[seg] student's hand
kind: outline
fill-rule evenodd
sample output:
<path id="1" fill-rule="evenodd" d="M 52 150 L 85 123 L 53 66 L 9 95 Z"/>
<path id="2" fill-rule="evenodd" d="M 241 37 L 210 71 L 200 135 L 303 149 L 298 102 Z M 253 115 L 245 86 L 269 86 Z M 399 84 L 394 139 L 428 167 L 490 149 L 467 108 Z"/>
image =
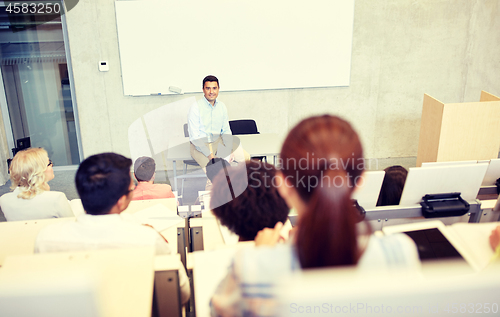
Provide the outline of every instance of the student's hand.
<path id="1" fill-rule="evenodd" d="M 207 160 L 211 160 L 215 158 L 215 157 L 212 152 L 207 158 L 209 159 Z"/>
<path id="2" fill-rule="evenodd" d="M 491 233 L 489 239 L 490 245 L 495 252 L 500 242 L 500 226 L 497 226 Z"/>
<path id="3" fill-rule="evenodd" d="M 265 245 L 272 246 L 276 245 L 279 241 L 284 241 L 283 237 L 280 236 L 280 232 L 283 226 L 283 222 L 278 222 L 273 229 L 269 228 L 265 228 L 259 231 L 256 236 L 255 240 L 255 244 L 256 246 L 260 246 Z"/>

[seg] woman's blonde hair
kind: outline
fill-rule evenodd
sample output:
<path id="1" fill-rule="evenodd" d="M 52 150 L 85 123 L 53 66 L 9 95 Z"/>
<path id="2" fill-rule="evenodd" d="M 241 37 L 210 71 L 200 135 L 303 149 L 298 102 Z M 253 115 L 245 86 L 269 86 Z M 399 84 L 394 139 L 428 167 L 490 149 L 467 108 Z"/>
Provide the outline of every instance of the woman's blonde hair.
<path id="1" fill-rule="evenodd" d="M 20 188 L 21 192 L 18 196 L 18 198 L 29 199 L 46 190 L 46 185 L 45 172 L 47 168 L 48 154 L 43 148 L 28 148 L 28 149 L 18 152 L 13 159 L 10 166 L 11 189 L 13 190 L 18 187 Z"/>

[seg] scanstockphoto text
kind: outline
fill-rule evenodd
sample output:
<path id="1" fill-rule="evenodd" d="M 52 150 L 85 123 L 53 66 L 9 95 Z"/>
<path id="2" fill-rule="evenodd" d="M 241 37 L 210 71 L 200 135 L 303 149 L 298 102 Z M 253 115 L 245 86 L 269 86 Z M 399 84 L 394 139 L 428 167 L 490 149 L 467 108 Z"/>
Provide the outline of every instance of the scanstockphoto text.
<path id="1" fill-rule="evenodd" d="M 322 315 L 351 315 L 355 314 L 366 315 L 388 315 L 393 314 L 397 316 L 413 316 L 442 315 L 461 315 L 478 314 L 497 315 L 499 312 L 499 304 L 488 302 L 479 303 L 475 302 L 455 302 L 415 304 L 375 303 L 358 302 L 341 304 L 329 303 L 324 303 L 317 305 L 305 305 L 295 302 L 289 303 L 288 312 L 292 315 L 302 315 L 307 316 L 311 314 Z"/>
<path id="2" fill-rule="evenodd" d="M 365 170 L 378 170 L 378 159 L 373 159 L 355 158 L 354 156 L 346 158 L 330 157 L 332 158 L 315 157 L 314 153 L 307 153 L 306 157 L 303 157 L 299 159 L 291 158 L 284 159 L 278 158 L 276 166 L 279 169 L 284 169 L 288 171 L 288 175 L 283 178 L 268 176 L 260 179 L 253 174 L 262 168 L 266 169 L 266 165 L 249 168 L 249 177 L 252 181 L 248 186 L 262 187 L 260 186 L 271 187 L 281 186 L 284 178 L 285 182 L 284 186 L 306 188 L 309 190 L 319 187 L 329 186 L 330 187 L 346 187 L 351 188 L 363 184 L 363 175 L 361 172 Z"/>

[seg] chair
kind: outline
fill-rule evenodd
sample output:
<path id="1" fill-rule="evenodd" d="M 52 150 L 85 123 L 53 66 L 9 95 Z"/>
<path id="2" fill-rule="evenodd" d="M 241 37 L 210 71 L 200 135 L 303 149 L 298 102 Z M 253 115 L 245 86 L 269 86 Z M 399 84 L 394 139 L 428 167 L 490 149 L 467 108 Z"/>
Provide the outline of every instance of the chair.
<path id="1" fill-rule="evenodd" d="M 187 167 L 188 165 L 200 167 L 201 169 L 201 166 L 193 159 L 189 160 L 183 160 L 183 176 L 185 176 L 187 172 Z M 185 137 L 189 137 L 188 125 L 187 123 L 183 125 L 184 131 L 184 133 Z M 182 180 L 180 196 L 183 196 L 183 189 L 185 177 L 183 177 Z M 207 176 L 204 173 L 197 176 L 192 175 L 195 177 L 205 177 Z"/>
<path id="2" fill-rule="evenodd" d="M 232 134 L 235 135 L 261 134 L 259 133 L 255 120 L 249 119 L 246 119 L 242 120 L 235 120 L 229 121 L 229 124 Z M 266 163 L 267 161 L 267 157 L 265 156 L 257 156 L 252 158 L 258 159 L 262 161 L 264 159 Z"/>
<path id="3" fill-rule="evenodd" d="M 229 121 L 230 128 L 232 132 L 233 135 L 240 135 L 255 134 L 259 134 L 255 120 L 248 119 L 246 120 L 235 120 Z"/>

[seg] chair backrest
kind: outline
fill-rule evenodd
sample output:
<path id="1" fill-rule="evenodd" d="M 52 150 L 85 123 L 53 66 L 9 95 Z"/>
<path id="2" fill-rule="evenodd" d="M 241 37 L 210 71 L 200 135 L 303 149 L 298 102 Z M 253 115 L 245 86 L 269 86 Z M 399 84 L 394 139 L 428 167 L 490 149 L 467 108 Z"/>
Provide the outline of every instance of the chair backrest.
<path id="1" fill-rule="evenodd" d="M 184 127 L 184 133 L 185 137 L 189 137 L 188 124 L 186 124 L 188 123 L 184 124 L 183 129 Z"/>
<path id="2" fill-rule="evenodd" d="M 255 120 L 247 119 L 249 120 L 235 120 L 229 121 L 230 128 L 232 132 L 233 135 L 238 135 L 255 134 L 259 134 Z"/>

